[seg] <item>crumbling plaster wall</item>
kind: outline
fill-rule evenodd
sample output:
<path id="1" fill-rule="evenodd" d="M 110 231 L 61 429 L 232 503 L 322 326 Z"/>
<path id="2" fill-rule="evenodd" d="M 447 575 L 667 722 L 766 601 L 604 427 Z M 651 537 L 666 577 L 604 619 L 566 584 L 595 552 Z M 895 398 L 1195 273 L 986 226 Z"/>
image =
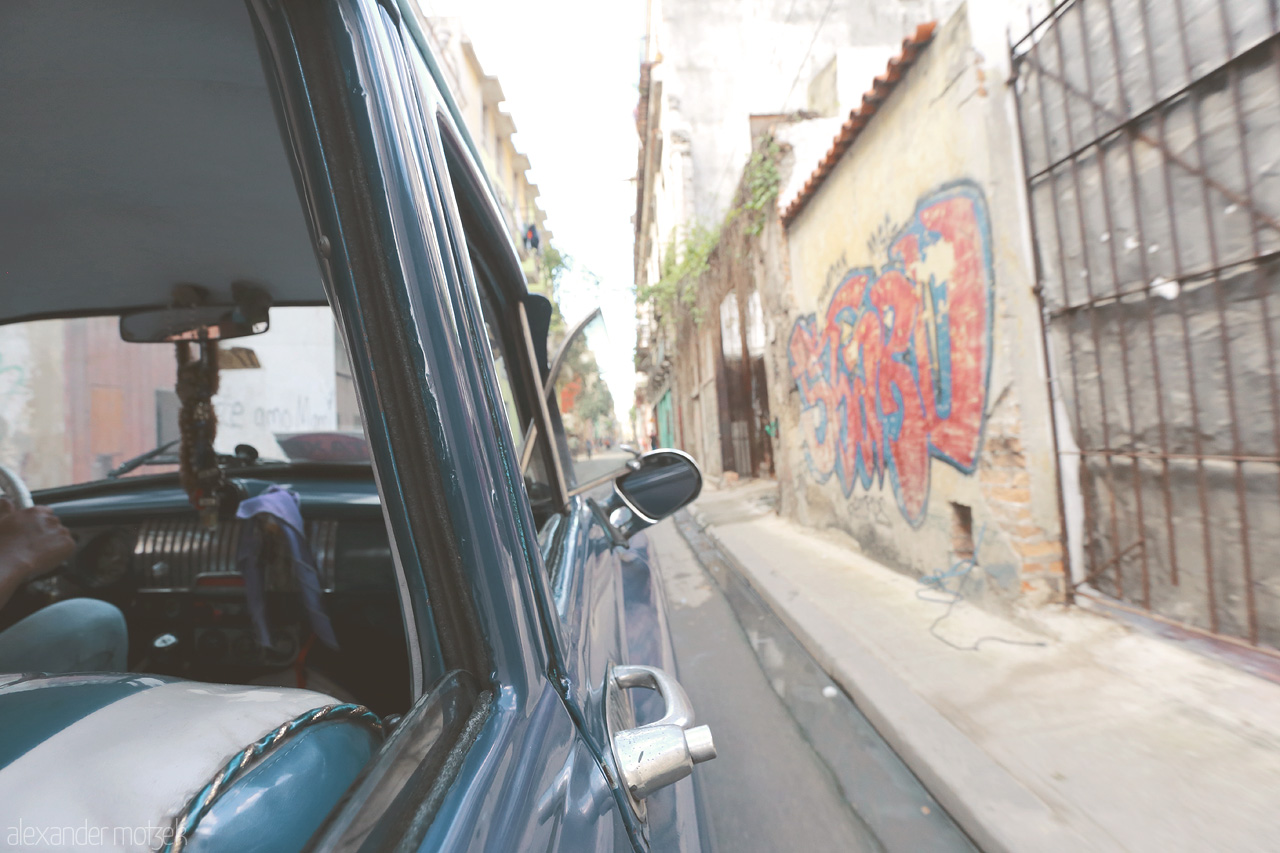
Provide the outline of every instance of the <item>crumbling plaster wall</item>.
<path id="1" fill-rule="evenodd" d="M 737 0 L 658 0 L 657 45 L 662 57 L 654 75 L 664 80 L 667 97 L 689 120 L 694 171 L 695 218 L 705 224 L 717 222 L 731 203 L 737 180 L 750 154 L 752 142 L 746 117 L 753 114 L 782 114 L 806 107 L 808 82 L 841 47 L 894 44 L 917 25 L 955 7 L 955 0 L 767 0 L 752 5 L 749 15 Z"/>
<path id="2" fill-rule="evenodd" d="M 973 45 L 967 9 L 962 6 L 939 30 L 787 231 L 786 283 L 765 302 L 780 322 L 772 347 L 772 409 L 781 421 L 776 445 L 783 512 L 810 526 L 844 528 L 874 558 L 915 576 L 945 570 L 975 542 L 980 570 L 972 573 L 965 594 L 1010 599 L 1060 600 L 1064 587 L 1058 492 L 1041 336 L 1010 93 Z"/>

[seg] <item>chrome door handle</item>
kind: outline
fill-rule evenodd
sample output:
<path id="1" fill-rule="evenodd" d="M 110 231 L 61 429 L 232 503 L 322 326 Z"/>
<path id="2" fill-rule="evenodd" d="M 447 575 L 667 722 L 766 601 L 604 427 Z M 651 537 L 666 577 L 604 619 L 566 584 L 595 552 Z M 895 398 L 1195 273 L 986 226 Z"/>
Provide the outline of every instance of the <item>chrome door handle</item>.
<path id="1" fill-rule="evenodd" d="M 614 666 L 610 674 L 611 688 L 617 690 L 640 688 L 654 689 L 664 698 L 665 712 L 661 719 L 639 727 L 611 733 L 611 744 L 615 760 L 630 798 L 636 803 L 650 794 L 691 774 L 693 765 L 715 758 L 717 753 L 710 730 L 706 725 L 693 727 L 694 713 L 687 694 L 675 679 L 659 668 L 640 665 Z"/>
<path id="2" fill-rule="evenodd" d="M 663 698 L 666 711 L 662 718 L 649 725 L 674 725 L 684 729 L 692 725 L 694 718 L 694 713 L 688 696 L 676 680 L 663 670 L 655 667 L 639 665 L 620 665 L 613 668 L 612 673 L 615 686 L 620 689 L 644 688 L 655 689 Z"/>

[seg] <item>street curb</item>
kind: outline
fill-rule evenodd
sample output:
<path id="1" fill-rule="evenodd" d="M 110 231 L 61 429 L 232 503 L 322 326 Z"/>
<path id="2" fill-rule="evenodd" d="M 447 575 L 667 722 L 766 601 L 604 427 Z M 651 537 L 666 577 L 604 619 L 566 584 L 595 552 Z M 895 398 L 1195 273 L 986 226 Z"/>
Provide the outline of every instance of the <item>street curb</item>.
<path id="1" fill-rule="evenodd" d="M 886 741 L 975 844 L 986 853 L 1015 853 L 1120 849 L 1116 841 L 1096 826 L 1081 827 L 1071 824 L 1013 776 L 895 674 L 875 654 L 851 637 L 777 572 L 766 583 L 738 558 L 694 505 L 687 510 L 702 531 L 834 681 L 841 686 Z"/>

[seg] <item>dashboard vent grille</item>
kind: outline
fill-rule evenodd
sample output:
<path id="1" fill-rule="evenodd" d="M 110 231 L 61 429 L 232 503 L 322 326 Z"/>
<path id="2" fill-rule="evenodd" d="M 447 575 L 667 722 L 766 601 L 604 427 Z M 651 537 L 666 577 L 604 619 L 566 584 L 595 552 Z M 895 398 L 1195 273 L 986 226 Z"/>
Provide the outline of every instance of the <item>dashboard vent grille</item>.
<path id="1" fill-rule="evenodd" d="M 246 522 L 240 520 L 222 521 L 214 530 L 207 529 L 195 518 L 151 519 L 140 526 L 133 553 L 134 570 L 140 581 L 138 589 L 148 591 L 182 591 L 194 588 L 197 576 L 209 574 L 237 575 L 236 558 Z M 335 573 L 334 558 L 338 523 L 334 521 L 307 521 L 306 533 L 316 560 L 322 587 L 327 591 L 333 591 Z M 292 579 L 275 583 L 269 570 L 267 589 L 294 588 Z"/>

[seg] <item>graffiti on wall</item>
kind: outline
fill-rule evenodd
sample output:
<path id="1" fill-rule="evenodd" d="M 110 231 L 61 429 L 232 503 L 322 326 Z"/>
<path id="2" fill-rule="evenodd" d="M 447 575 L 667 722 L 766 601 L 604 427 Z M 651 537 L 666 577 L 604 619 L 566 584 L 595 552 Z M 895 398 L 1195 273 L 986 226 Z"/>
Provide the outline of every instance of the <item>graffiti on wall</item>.
<path id="1" fill-rule="evenodd" d="M 887 262 L 880 270 L 861 268 L 849 270 L 833 294 L 824 317 L 811 314 L 796 321 L 788 345 L 790 371 L 801 396 L 801 427 L 809 468 L 820 483 L 836 475 L 847 497 L 858 484 L 864 489 L 881 488 L 888 479 L 902 514 L 913 526 L 923 522 L 928 501 L 931 463 L 935 457 L 967 474 L 975 470 L 981 445 L 990 368 L 993 283 L 990 230 L 985 200 L 979 186 L 967 181 L 947 185 L 920 200 L 910 221 L 888 240 Z"/>

